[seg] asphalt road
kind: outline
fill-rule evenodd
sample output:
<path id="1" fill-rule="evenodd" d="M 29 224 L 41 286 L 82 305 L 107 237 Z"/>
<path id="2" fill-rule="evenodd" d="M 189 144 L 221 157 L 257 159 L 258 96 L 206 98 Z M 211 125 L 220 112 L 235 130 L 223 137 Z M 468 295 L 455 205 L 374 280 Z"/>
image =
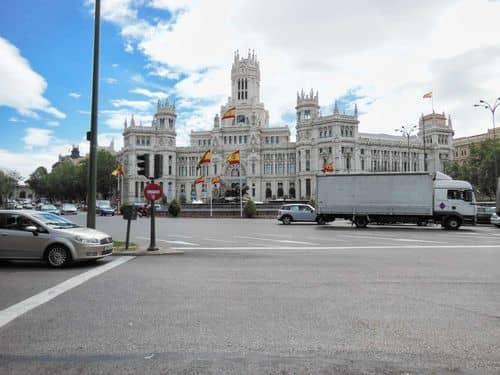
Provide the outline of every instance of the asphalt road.
<path id="1" fill-rule="evenodd" d="M 215 373 L 281 374 L 294 373 L 340 374 L 500 373 L 500 229 L 488 226 L 467 227 L 457 232 L 449 232 L 436 227 L 398 226 L 373 226 L 361 231 L 343 222 L 323 227 L 312 224 L 282 226 L 272 220 L 159 218 L 157 225 L 158 245 L 185 250 L 181 255 L 137 257 L 90 279 L 0 327 L 0 373 L 65 373 L 173 373 L 192 374 Z M 0 320 L 5 309 L 64 281 L 117 261 L 123 257 L 109 257 L 98 265 L 83 264 L 62 270 L 50 270 L 36 263 L 6 262 L 0 264 Z M 119 239 L 124 238 L 125 221 L 118 217 L 97 218 L 98 227 Z M 133 223 L 132 240 L 144 246 L 148 243 L 149 220 L 140 219 Z M 80 216 L 74 219 L 83 223 L 85 218 Z"/>

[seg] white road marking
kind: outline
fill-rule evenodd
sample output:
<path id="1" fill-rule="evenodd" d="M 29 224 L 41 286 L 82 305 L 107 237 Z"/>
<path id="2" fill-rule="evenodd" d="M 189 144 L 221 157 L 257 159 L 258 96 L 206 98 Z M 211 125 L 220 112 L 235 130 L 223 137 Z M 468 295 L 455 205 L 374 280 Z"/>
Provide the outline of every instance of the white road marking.
<path id="1" fill-rule="evenodd" d="M 307 246 L 309 247 L 301 246 L 260 246 L 252 247 L 248 246 L 244 247 L 192 247 L 172 248 L 172 250 L 341 250 L 386 249 L 465 249 L 471 249 L 488 248 L 493 249 L 495 248 L 500 250 L 500 245 L 496 244 L 497 245 L 407 245 L 393 246 L 395 245 L 387 246 Z"/>
<path id="2" fill-rule="evenodd" d="M 347 237 L 361 239 L 359 238 L 366 239 L 373 239 L 390 240 L 394 241 L 413 242 L 418 242 L 437 243 L 445 243 L 447 242 L 437 241 L 424 240 L 412 239 L 405 239 L 390 237 L 375 236 L 357 235 L 346 235 L 342 234 L 343 237 Z"/>
<path id="3" fill-rule="evenodd" d="M 170 240 L 160 239 L 156 239 L 156 241 L 158 241 L 175 244 L 182 245 L 195 246 L 199 246 L 199 244 L 195 243 L 178 240 Z M 151 238 L 147 237 L 136 237 L 137 239 L 141 239 L 148 240 Z"/>
<path id="4" fill-rule="evenodd" d="M 167 235 L 167 237 L 171 237 L 186 238 L 193 238 L 193 236 L 190 236 L 177 234 L 175 235 Z"/>
<path id="5" fill-rule="evenodd" d="M 233 236 L 236 238 L 249 239 L 253 240 L 268 241 L 282 243 L 290 243 L 308 245 L 317 245 L 319 244 L 308 242 L 299 241 L 285 240 L 281 240 L 269 238 L 250 237 L 244 236 Z"/>
<path id="6" fill-rule="evenodd" d="M 204 240 L 218 242 L 232 243 L 236 243 L 236 241 L 225 240 L 210 238 L 203 238 Z"/>
<path id="7" fill-rule="evenodd" d="M 158 241 L 175 244 L 181 245 L 194 246 L 199 246 L 199 244 L 195 243 L 188 242 L 179 240 L 170 240 L 158 239 Z"/>
<path id="8" fill-rule="evenodd" d="M 33 309 L 76 287 L 93 278 L 118 266 L 135 258 L 133 255 L 129 257 L 122 257 L 71 278 L 55 286 L 37 294 L 5 309 L 0 311 L 0 328 L 7 324 L 18 317 Z"/>

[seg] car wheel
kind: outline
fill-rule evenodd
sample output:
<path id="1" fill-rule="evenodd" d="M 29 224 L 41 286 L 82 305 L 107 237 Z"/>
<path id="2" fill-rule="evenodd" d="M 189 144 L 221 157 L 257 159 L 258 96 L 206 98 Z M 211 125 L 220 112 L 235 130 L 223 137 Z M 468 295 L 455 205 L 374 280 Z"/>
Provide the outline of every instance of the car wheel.
<path id="1" fill-rule="evenodd" d="M 71 255 L 69 251 L 65 246 L 61 245 L 55 245 L 50 247 L 47 251 L 45 256 L 46 260 L 50 266 L 56 268 L 65 266 L 71 262 Z"/>
<path id="2" fill-rule="evenodd" d="M 452 216 L 452 217 L 447 218 L 445 222 L 445 228 L 448 230 L 455 230 L 459 229 L 460 225 L 461 224 L 459 219 L 456 217 Z"/>
<path id="3" fill-rule="evenodd" d="M 496 224 L 494 225 L 498 228 L 500 228 L 500 224 Z"/>
<path id="4" fill-rule="evenodd" d="M 291 217 L 289 216 L 284 216 L 282 219 L 283 224 L 285 225 L 289 225 L 291 222 Z"/>
<path id="5" fill-rule="evenodd" d="M 317 224 L 320 225 L 325 225 L 326 223 L 326 222 L 323 216 L 320 216 L 317 220 Z"/>
<path id="6" fill-rule="evenodd" d="M 363 216 L 356 216 L 354 220 L 354 224 L 355 224 L 357 228 L 364 228 L 368 225 L 368 221 L 367 217 Z"/>

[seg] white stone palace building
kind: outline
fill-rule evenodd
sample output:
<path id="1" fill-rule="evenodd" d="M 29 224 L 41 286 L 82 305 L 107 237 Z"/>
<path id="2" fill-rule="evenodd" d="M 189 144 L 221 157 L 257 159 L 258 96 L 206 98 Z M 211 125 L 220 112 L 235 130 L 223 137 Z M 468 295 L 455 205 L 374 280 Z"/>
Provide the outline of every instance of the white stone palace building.
<path id="1" fill-rule="evenodd" d="M 157 181 L 162 187 L 168 199 L 185 197 L 188 202 L 194 199 L 206 199 L 210 190 L 208 177 L 205 184 L 194 185 L 195 178 L 201 175 L 212 177 L 220 175 L 222 183 L 213 190 L 213 197 L 222 197 L 239 182 L 239 166 L 229 166 L 226 162 L 228 154 L 240 149 L 242 182 L 248 187 L 247 194 L 258 202 L 276 199 L 307 199 L 315 194 L 316 175 L 320 174 L 325 161 L 334 163 L 334 173 L 358 173 L 424 171 L 424 149 L 427 156 L 426 168 L 428 172 L 443 171 L 445 161 L 453 159 L 454 153 L 452 140 L 453 132 L 451 120 L 443 114 L 434 113 L 420 116 L 417 132 L 409 138 L 399 135 L 360 133 L 357 105 L 352 114 L 340 113 L 336 103 L 332 114 L 321 114 L 318 93 L 301 91 L 296 96 L 296 142 L 291 142 L 290 126 L 269 127 L 269 114 L 260 98 L 260 65 L 255 55 L 249 52 L 247 57 L 241 57 L 237 51 L 234 57 L 231 73 L 231 95 L 215 116 L 211 130 L 190 132 L 190 147 L 176 147 L 176 132 L 177 118 L 175 105 L 159 102 L 151 126 L 136 125 L 133 116 L 124 126 L 124 148 L 117 154 L 124 166 L 125 172 L 123 202 L 143 201 L 143 190 L 147 180 L 142 176 L 137 176 L 136 155 L 150 153 L 151 171 L 153 170 L 153 154 L 163 154 L 163 177 Z M 196 165 L 203 152 L 212 149 L 212 162 L 197 170 Z M 231 108 L 236 108 L 236 117 L 223 119 L 223 115 Z"/>

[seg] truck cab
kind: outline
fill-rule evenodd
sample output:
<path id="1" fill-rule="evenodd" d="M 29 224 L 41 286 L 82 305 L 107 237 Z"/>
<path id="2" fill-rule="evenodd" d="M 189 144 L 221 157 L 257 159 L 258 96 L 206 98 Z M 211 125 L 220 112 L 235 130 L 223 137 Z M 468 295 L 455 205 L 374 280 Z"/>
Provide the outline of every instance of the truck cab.
<path id="1" fill-rule="evenodd" d="M 448 179 L 443 178 L 434 180 L 434 215 L 436 219 L 440 219 L 443 224 L 448 229 L 455 229 L 455 226 L 460 226 L 462 223 L 475 224 L 476 220 L 476 203 L 473 189 L 470 183 L 465 181 Z"/>

